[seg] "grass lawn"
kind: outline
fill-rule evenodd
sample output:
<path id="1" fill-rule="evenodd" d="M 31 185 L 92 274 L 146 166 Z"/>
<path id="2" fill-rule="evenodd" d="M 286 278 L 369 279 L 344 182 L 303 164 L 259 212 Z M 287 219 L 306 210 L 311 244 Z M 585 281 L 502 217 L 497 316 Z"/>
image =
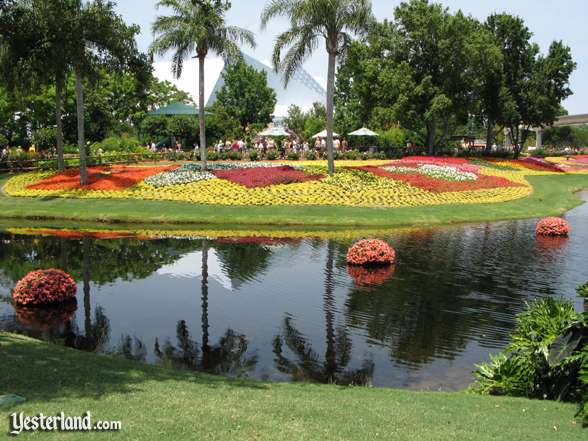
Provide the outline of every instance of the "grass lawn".
<path id="1" fill-rule="evenodd" d="M 515 219 L 559 214 L 578 205 L 582 200 L 572 192 L 588 186 L 588 175 L 571 174 L 567 175 L 532 176 L 528 178 L 534 189 L 533 196 L 505 203 L 469 205 L 447 205 L 401 208 L 373 208 L 306 206 L 234 206 L 198 205 L 180 202 L 128 200 L 93 200 L 50 198 L 15 198 L 0 194 L 0 214 L 1 218 L 87 221 L 91 222 L 203 224 L 259 225 L 353 226 L 392 227 L 400 226 Z M 0 186 L 7 179 L 0 176 Z"/>
<path id="2" fill-rule="evenodd" d="M 462 393 L 431 393 L 369 388 L 345 388 L 334 386 L 284 383 L 276 384 L 244 380 L 233 380 L 187 372 L 179 372 L 108 356 L 85 353 L 11 334 L 0 333 L 0 357 L 1 363 L 0 394 L 14 393 L 27 397 L 25 403 L 0 411 L 7 430 L 7 414 L 21 411 L 30 416 L 38 413 L 80 415 L 89 409 L 95 420 L 121 420 L 123 428 L 122 432 L 102 433 L 36 433 L 33 439 L 192 440 L 306 440 L 366 440 L 387 439 L 396 441 L 413 440 L 470 440 L 474 441 L 495 440 L 521 441 L 526 440 L 585 440 L 588 433 L 573 417 L 576 410 L 575 405 L 522 399 L 475 396 Z M 23 434 L 18 436 L 28 440 L 31 435 Z"/>

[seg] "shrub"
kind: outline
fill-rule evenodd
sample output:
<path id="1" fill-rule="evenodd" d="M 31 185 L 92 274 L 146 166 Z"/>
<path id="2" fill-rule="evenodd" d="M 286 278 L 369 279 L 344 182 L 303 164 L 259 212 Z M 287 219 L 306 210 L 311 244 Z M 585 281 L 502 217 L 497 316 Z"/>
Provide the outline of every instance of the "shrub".
<path id="1" fill-rule="evenodd" d="M 298 153 L 293 152 L 289 152 L 291 153 L 288 153 L 287 158 L 289 160 L 299 160 L 300 157 Z"/>
<path id="2" fill-rule="evenodd" d="M 504 351 L 496 356 L 490 356 L 490 363 L 478 365 L 475 373 L 476 381 L 472 387 L 473 391 L 484 394 L 519 396 L 532 398 L 562 400 L 579 402 L 588 391 L 588 384 L 580 379 L 580 373 L 588 358 L 588 316 L 577 313 L 572 303 L 563 299 L 546 298 L 536 301 L 524 312 L 517 317 L 517 326 L 511 336 L 512 342 Z"/>
<path id="3" fill-rule="evenodd" d="M 306 159 L 312 161 L 317 160 L 317 154 L 315 152 L 311 151 L 306 154 Z"/>
<path id="4" fill-rule="evenodd" d="M 48 127 L 39 129 L 33 132 L 32 139 L 38 150 L 45 150 L 50 149 L 56 147 L 57 141 L 57 132 L 55 128 Z"/>
<path id="5" fill-rule="evenodd" d="M 259 159 L 259 155 L 257 150 L 254 150 L 250 151 L 248 156 L 250 161 L 256 161 Z"/>
<path id="6" fill-rule="evenodd" d="M 565 220 L 561 218 L 557 217 L 548 217 L 539 221 L 536 227 L 536 234 L 539 236 L 564 237 L 568 237 L 570 233 L 570 224 Z"/>
<path id="7" fill-rule="evenodd" d="M 577 291 L 580 296 L 588 298 L 588 282 L 578 288 Z"/>
<path id="8" fill-rule="evenodd" d="M 269 160 L 276 160 L 277 158 L 277 152 L 274 150 L 269 150 L 266 155 L 268 161 Z"/>
<path id="9" fill-rule="evenodd" d="M 395 260 L 395 250 L 382 240 L 374 239 L 367 239 L 356 242 L 348 251 L 346 258 L 348 264 L 351 265 L 367 266 L 374 265 L 385 265 L 393 263 Z"/>
<path id="10" fill-rule="evenodd" d="M 74 280 L 66 273 L 57 269 L 48 269 L 46 270 L 39 270 L 30 272 L 16 284 L 12 294 L 12 298 L 17 305 L 26 306 L 36 306 L 59 303 L 75 297 L 77 288 Z"/>
<path id="11" fill-rule="evenodd" d="M 238 161 L 242 159 L 242 155 L 240 152 L 236 151 L 229 151 L 227 154 L 227 156 L 229 160 Z"/>
<path id="12" fill-rule="evenodd" d="M 100 142 L 92 144 L 92 149 L 95 153 L 99 148 L 105 153 L 115 152 L 118 153 L 133 153 L 137 151 L 141 148 L 139 141 L 135 138 L 126 136 L 117 137 L 113 136 L 114 137 L 109 137 Z"/>
<path id="13" fill-rule="evenodd" d="M 219 154 L 216 152 L 208 152 L 207 155 L 207 160 L 213 161 L 217 161 L 219 158 Z"/>

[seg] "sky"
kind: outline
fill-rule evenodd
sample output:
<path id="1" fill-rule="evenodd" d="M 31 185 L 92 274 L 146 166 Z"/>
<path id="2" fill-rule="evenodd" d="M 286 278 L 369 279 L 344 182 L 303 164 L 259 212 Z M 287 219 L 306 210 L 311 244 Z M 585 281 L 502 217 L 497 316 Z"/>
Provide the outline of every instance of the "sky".
<path id="1" fill-rule="evenodd" d="M 574 94 L 563 103 L 570 114 L 588 114 L 588 54 L 587 33 L 584 27 L 588 12 L 588 0 L 438 0 L 452 11 L 460 10 L 483 21 L 492 12 L 506 12 L 523 17 L 534 35 L 533 39 L 545 53 L 553 40 L 561 40 L 572 49 L 572 55 L 577 64 L 577 68 L 571 79 L 571 87 Z M 282 19 L 271 22 L 265 31 L 260 30 L 259 17 L 267 0 L 232 0 L 232 8 L 226 16 L 229 24 L 246 28 L 256 33 L 257 49 L 243 48 L 245 52 L 262 61 L 270 60 L 274 41 L 277 35 L 287 29 L 288 22 Z M 137 42 L 140 50 L 146 51 L 152 41 L 151 25 L 156 16 L 165 12 L 156 8 L 157 0 L 117 0 L 117 9 L 127 22 L 139 25 L 142 30 Z M 327 67 L 325 50 L 321 48 L 305 63 L 305 69 L 321 83 L 325 84 Z M 392 19 L 394 9 L 400 2 L 399 0 L 372 0 L 374 13 L 379 20 Z"/>

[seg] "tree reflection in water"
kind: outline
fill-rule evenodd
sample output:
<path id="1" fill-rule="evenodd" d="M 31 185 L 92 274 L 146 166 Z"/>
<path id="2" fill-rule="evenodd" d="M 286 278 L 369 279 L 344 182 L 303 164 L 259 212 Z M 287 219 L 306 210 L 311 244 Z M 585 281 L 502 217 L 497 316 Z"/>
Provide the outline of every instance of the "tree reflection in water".
<path id="1" fill-rule="evenodd" d="M 352 343 L 344 327 L 335 327 L 334 269 L 334 258 L 335 245 L 334 241 L 329 241 L 327 247 L 327 259 L 325 271 L 325 291 L 323 305 L 325 316 L 325 326 L 326 348 L 324 361 L 320 359 L 320 355 L 313 349 L 311 344 L 296 328 L 292 323 L 292 318 L 286 317 L 284 321 L 282 334 L 275 337 L 273 344 L 276 368 L 281 372 L 289 375 L 293 381 L 307 381 L 345 385 L 368 385 L 372 382 L 374 363 L 370 360 L 364 360 L 361 369 L 347 369 L 352 353 Z M 293 362 L 284 355 L 284 343 L 296 358 Z"/>
<path id="2" fill-rule="evenodd" d="M 202 315 L 201 319 L 202 327 L 202 341 L 201 345 L 191 338 L 190 332 L 185 320 L 181 320 L 177 323 L 176 332 L 177 347 L 167 340 L 162 346 L 156 338 L 154 351 L 161 364 L 175 369 L 201 371 L 216 374 L 235 376 L 243 376 L 255 368 L 257 361 L 257 355 L 247 356 L 248 346 L 247 337 L 228 328 L 225 333 L 219 340 L 218 344 L 212 346 L 208 343 L 210 338 L 209 331 L 208 294 L 208 243 L 205 239 L 202 244 L 201 295 Z"/>

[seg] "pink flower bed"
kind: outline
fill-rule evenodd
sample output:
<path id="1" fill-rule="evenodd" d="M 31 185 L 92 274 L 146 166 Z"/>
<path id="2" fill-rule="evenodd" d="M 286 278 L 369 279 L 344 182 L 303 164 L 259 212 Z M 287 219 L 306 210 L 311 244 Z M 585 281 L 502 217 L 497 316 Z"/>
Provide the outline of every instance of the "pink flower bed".
<path id="1" fill-rule="evenodd" d="M 289 166 L 280 166 L 278 167 L 259 167 L 243 169 L 216 170 L 212 172 L 219 178 L 228 180 L 234 183 L 242 185 L 251 188 L 262 187 L 281 184 L 285 184 L 303 182 L 317 180 L 324 178 L 324 176 L 319 174 L 310 174 L 293 168 Z"/>
<path id="2" fill-rule="evenodd" d="M 570 233 L 570 224 L 565 220 L 561 218 L 557 217 L 548 217 L 539 221 L 536 227 L 536 234 L 539 236 L 562 237 L 568 237 Z"/>
<path id="3" fill-rule="evenodd" d="M 12 298 L 17 305 L 26 306 L 39 306 L 63 302 L 70 299 L 75 298 L 77 288 L 74 280 L 66 273 L 57 269 L 49 269 L 45 270 L 39 270 L 30 272 L 16 284 L 12 294 Z"/>
<path id="4" fill-rule="evenodd" d="M 395 250 L 384 241 L 375 239 L 367 239 L 356 242 L 348 251 L 346 258 L 347 263 L 350 265 L 366 266 L 375 265 L 388 265 L 395 262 L 396 255 Z"/>

